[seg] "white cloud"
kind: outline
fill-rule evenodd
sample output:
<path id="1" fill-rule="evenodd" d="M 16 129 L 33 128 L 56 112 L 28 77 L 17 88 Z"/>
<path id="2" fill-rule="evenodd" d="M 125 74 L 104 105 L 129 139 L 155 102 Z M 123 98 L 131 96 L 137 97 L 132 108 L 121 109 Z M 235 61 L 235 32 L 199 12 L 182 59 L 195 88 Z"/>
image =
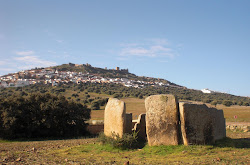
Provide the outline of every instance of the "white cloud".
<path id="1" fill-rule="evenodd" d="M 178 55 L 177 54 L 173 49 L 168 46 L 169 43 L 164 39 L 151 39 L 149 43 L 142 44 L 142 43 L 125 44 L 119 45 L 122 47 L 120 52 L 119 55 L 122 56 L 131 56 L 146 57 L 152 57 L 150 58 L 162 57 L 173 58 Z"/>
<path id="2" fill-rule="evenodd" d="M 5 65 L 6 62 L 4 61 L 0 61 L 0 65 Z"/>
<path id="3" fill-rule="evenodd" d="M 120 54 L 122 56 L 142 56 L 153 57 L 156 55 L 152 54 L 151 50 L 143 48 L 144 47 L 131 47 L 129 48 L 123 48 Z"/>
<path id="4" fill-rule="evenodd" d="M 159 38 L 153 38 L 155 39 L 150 39 L 150 42 L 151 40 L 154 44 L 159 45 L 169 45 L 169 41 L 165 39 Z"/>
<path id="5" fill-rule="evenodd" d="M 34 67 L 44 67 L 56 65 L 56 63 L 54 62 L 41 59 L 37 56 L 31 55 L 25 55 L 27 56 L 17 57 L 12 58 L 17 62 L 21 64 L 18 68 L 21 69 L 26 69 Z"/>
<path id="6" fill-rule="evenodd" d="M 48 50 L 47 52 L 52 54 L 56 54 L 56 52 L 54 51 Z"/>
<path id="7" fill-rule="evenodd" d="M 32 55 L 36 52 L 32 51 L 16 51 L 15 54 L 20 55 Z"/>
<path id="8" fill-rule="evenodd" d="M 0 61 L 0 74 L 3 75 L 7 74 L 11 72 L 16 72 L 22 70 L 29 69 L 37 67 L 46 67 L 53 66 L 57 65 L 57 63 L 52 61 L 42 59 L 40 56 L 34 55 L 35 52 L 33 51 L 18 51 L 13 53 L 17 54 L 13 57 L 14 56 L 9 56 L 9 57 Z"/>
<path id="9" fill-rule="evenodd" d="M 62 40 L 56 40 L 56 42 L 61 43 L 65 42 Z"/>

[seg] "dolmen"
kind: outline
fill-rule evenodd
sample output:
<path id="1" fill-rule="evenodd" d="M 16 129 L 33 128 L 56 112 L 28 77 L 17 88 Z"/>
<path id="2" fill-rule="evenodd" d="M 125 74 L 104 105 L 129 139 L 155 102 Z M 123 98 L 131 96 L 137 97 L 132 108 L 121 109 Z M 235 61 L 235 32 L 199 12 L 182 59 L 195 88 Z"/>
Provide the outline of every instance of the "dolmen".
<path id="1" fill-rule="evenodd" d="M 181 144 L 188 145 L 192 145 L 213 144 L 216 140 L 223 139 L 226 135 L 226 131 L 224 114 L 222 110 L 218 110 L 215 108 L 210 108 L 203 104 L 197 104 L 186 102 L 179 102 L 175 96 L 170 94 L 165 94 L 163 95 L 153 95 L 146 98 L 145 101 L 146 114 L 141 114 L 133 127 L 132 121 L 132 114 L 126 114 L 126 107 L 124 102 L 114 98 L 110 98 L 105 109 L 104 120 L 104 134 L 107 136 L 111 136 L 115 134 L 121 137 L 126 133 L 132 133 L 132 131 L 138 132 L 138 139 L 147 139 L 149 146 L 168 145 L 177 145 Z"/>

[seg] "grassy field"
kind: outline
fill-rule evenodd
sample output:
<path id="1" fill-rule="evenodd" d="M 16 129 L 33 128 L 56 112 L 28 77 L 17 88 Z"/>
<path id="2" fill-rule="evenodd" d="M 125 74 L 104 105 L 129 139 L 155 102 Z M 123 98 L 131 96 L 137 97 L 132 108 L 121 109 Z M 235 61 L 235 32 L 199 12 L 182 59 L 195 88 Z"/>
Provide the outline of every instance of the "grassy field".
<path id="1" fill-rule="evenodd" d="M 60 140 L 36 141 L 18 142 L 0 141 L 0 164 L 123 164 L 129 161 L 130 164 L 250 164 L 250 159 L 249 155 L 250 149 L 249 135 L 247 133 L 239 132 L 233 132 L 234 136 L 238 136 L 240 133 L 242 138 L 228 138 L 222 141 L 217 142 L 215 145 L 202 146 L 197 145 L 193 146 L 185 146 L 181 145 L 177 146 L 158 146 L 152 147 L 146 146 L 140 149 L 124 150 L 115 149 L 108 145 L 103 145 L 99 143 L 97 138 L 82 139 Z"/>
<path id="2" fill-rule="evenodd" d="M 224 115 L 226 119 L 227 122 L 250 122 L 250 106 L 236 106 L 226 107 L 222 105 L 218 105 L 217 108 L 222 109 L 223 109 L 224 113 Z M 237 116 L 237 119 L 234 118 L 234 116 Z"/>
<path id="3" fill-rule="evenodd" d="M 250 122 L 250 106 L 235 106 L 227 107 L 223 105 L 217 105 L 216 107 L 217 109 L 221 109 L 224 111 L 224 115 L 226 119 L 226 122 Z M 126 112 L 129 113 L 133 113 L 133 119 L 137 119 L 138 115 L 142 113 L 146 113 L 144 99 L 132 98 L 124 98 L 120 100 L 123 100 L 126 104 Z M 103 106 L 101 110 L 96 110 L 91 112 L 91 119 L 96 120 L 96 119 L 100 120 L 103 119 L 104 115 L 104 108 Z M 210 107 L 214 107 L 213 105 L 207 104 Z M 237 116 L 237 119 L 234 119 L 234 116 Z"/>

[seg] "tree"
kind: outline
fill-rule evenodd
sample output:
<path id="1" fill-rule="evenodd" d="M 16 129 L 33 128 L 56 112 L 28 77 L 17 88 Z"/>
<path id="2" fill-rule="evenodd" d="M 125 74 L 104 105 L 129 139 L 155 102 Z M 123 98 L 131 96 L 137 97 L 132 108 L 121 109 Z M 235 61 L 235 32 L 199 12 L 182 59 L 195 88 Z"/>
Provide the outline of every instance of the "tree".
<path id="1" fill-rule="evenodd" d="M 92 110 L 99 110 L 100 108 L 100 106 L 98 102 L 97 101 L 93 101 L 95 102 L 92 102 L 91 107 Z"/>
<path id="2" fill-rule="evenodd" d="M 217 100 L 215 100 L 210 103 L 216 107 L 217 103 L 218 103 Z"/>
<path id="3" fill-rule="evenodd" d="M 139 99 L 143 99 L 143 95 L 141 93 L 138 97 Z"/>
<path id="4" fill-rule="evenodd" d="M 54 137 L 81 136 L 86 133 L 85 128 L 86 126 L 85 121 L 90 118 L 90 109 L 83 105 L 72 101 L 68 101 L 62 96 L 57 97 L 48 93 L 43 94 L 39 93 L 29 95 L 28 97 L 17 96 L 13 96 L 5 98 L 0 99 L 0 117 L 1 115 L 0 124 L 0 130 L 1 132 L 0 137 L 12 139 L 19 138 Z"/>
<path id="5" fill-rule="evenodd" d="M 244 106 L 249 106 L 250 104 L 248 102 L 244 102 L 243 105 Z"/>
<path id="6" fill-rule="evenodd" d="M 230 107 L 232 104 L 233 106 L 233 102 L 229 100 L 224 100 L 223 103 L 223 105 Z"/>

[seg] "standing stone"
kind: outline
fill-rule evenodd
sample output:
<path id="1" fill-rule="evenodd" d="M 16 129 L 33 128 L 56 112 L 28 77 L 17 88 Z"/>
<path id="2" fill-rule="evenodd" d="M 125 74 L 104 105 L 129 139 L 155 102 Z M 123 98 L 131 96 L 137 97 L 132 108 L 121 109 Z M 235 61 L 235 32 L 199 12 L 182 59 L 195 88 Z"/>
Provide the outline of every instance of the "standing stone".
<path id="1" fill-rule="evenodd" d="M 180 108 L 180 116 L 181 124 L 182 136 L 184 145 L 201 144 L 209 144 L 214 142 L 214 137 L 213 133 L 214 133 L 212 125 L 212 121 L 210 116 L 206 105 L 202 104 L 180 103 L 179 102 Z"/>
<path id="2" fill-rule="evenodd" d="M 111 137 L 113 133 L 117 135 L 118 134 L 121 138 L 125 132 L 126 120 L 126 110 L 125 103 L 122 101 L 115 98 L 109 98 L 109 100 L 105 108 L 104 121 L 104 134 Z"/>
<path id="3" fill-rule="evenodd" d="M 134 126 L 133 130 L 138 133 L 137 135 L 139 140 L 146 140 L 147 135 L 146 134 L 146 114 L 140 114 L 138 118 L 137 122 Z"/>
<path id="4" fill-rule="evenodd" d="M 125 133 L 131 134 L 132 132 L 132 113 L 127 113 L 126 116 L 126 120 Z"/>
<path id="5" fill-rule="evenodd" d="M 225 121 L 224 114 L 223 110 L 218 110 L 215 108 L 208 108 L 211 110 L 212 114 L 211 114 L 212 116 L 211 117 L 213 122 L 214 134 L 214 138 L 215 140 L 219 140 L 225 138 L 226 136 L 226 125 Z"/>
<path id="6" fill-rule="evenodd" d="M 214 108 L 209 108 L 204 104 L 198 104 L 186 103 L 182 102 L 184 103 L 179 103 L 180 107 L 180 112 L 181 128 L 183 141 L 184 145 L 201 144 L 211 144 L 215 142 L 215 140 L 221 139 L 225 137 L 225 121 L 224 117 L 223 112 L 222 110 L 218 110 Z"/>
<path id="7" fill-rule="evenodd" d="M 178 120 L 179 122 L 178 116 L 179 112 L 178 107 L 178 102 L 175 96 L 171 95 L 152 95 L 154 96 L 150 96 L 145 99 L 146 115 L 146 125 L 147 137 L 149 146 L 162 145 L 178 145 L 179 142 L 178 137 L 179 139 L 178 132 Z"/>

